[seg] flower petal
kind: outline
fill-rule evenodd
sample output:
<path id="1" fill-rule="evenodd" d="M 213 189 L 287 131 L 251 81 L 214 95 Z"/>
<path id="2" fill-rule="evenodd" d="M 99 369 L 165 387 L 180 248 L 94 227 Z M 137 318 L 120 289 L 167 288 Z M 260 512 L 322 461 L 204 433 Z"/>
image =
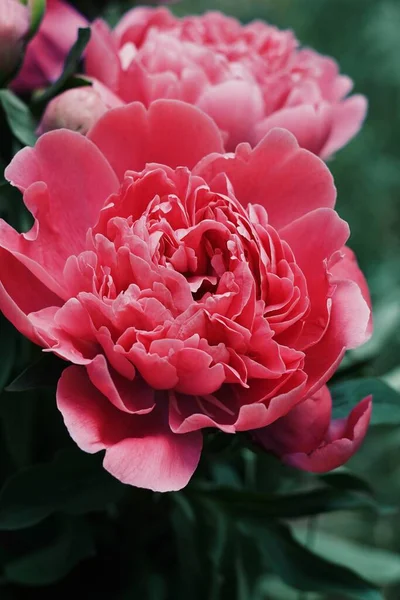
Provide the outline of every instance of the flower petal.
<path id="1" fill-rule="evenodd" d="M 88 229 L 96 224 L 101 209 L 110 195 L 118 189 L 119 185 L 114 173 L 105 159 L 93 143 L 80 134 L 65 130 L 58 130 L 46 134 L 41 137 L 34 148 L 25 148 L 16 155 L 5 171 L 6 178 L 23 192 L 25 203 L 36 219 L 36 223 L 28 233 L 19 235 L 12 228 L 2 226 L 0 245 L 15 255 L 22 255 L 19 259 L 32 271 L 32 262 L 36 262 L 40 270 L 35 273 L 45 284 L 53 288 L 50 277 L 59 283 L 63 281 L 62 274 L 66 259 L 72 254 L 77 254 L 85 249 L 86 234 Z"/>
<path id="2" fill-rule="evenodd" d="M 110 111 L 99 120 L 87 136 L 97 145 L 110 162 L 121 181 L 127 170 L 142 170 L 148 162 L 163 164 L 172 167 L 185 166 L 191 168 L 203 157 L 213 152 L 224 152 L 220 133 L 214 122 L 198 108 L 176 100 L 156 100 L 147 111 L 141 103 L 134 103 Z"/>
<path id="3" fill-rule="evenodd" d="M 277 229 L 281 229 L 296 219 L 320 207 L 334 208 L 336 196 L 332 176 L 324 163 L 317 157 L 306 150 L 300 148 L 294 136 L 287 131 L 280 129 L 274 129 L 266 135 L 253 151 L 247 143 L 239 145 L 234 156 L 230 155 L 221 156 L 213 155 L 205 158 L 195 169 L 195 174 L 202 176 L 210 185 L 219 173 L 226 173 L 233 186 L 235 195 L 243 205 L 259 203 L 267 210 L 270 224 Z"/>
<path id="4" fill-rule="evenodd" d="M 116 409 L 114 405 L 93 386 L 84 367 L 72 366 L 64 371 L 57 387 L 57 403 L 71 436 L 82 449 L 90 453 L 105 449 L 104 467 L 115 477 L 124 483 L 161 492 L 179 490 L 187 484 L 197 466 L 200 457 L 202 445 L 202 435 L 198 432 L 190 433 L 186 435 L 177 435 L 172 432 L 160 411 L 144 415 L 130 415 Z"/>

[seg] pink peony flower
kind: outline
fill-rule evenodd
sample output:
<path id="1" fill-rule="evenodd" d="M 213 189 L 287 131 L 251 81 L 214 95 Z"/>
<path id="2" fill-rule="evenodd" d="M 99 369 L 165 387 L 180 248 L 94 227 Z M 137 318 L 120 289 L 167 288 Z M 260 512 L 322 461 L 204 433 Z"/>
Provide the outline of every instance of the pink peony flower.
<path id="1" fill-rule="evenodd" d="M 21 93 L 45 86 L 50 82 L 55 81 L 62 73 L 66 56 L 76 40 L 79 27 L 88 27 L 86 19 L 67 3 L 60 0 L 48 0 L 45 15 L 38 31 L 28 46 L 22 68 L 13 84 L 13 88 Z"/>
<path id="2" fill-rule="evenodd" d="M 236 20 L 217 12 L 177 19 L 165 8 L 136 8 L 127 13 L 112 32 L 103 21 L 96 21 L 92 28 L 92 38 L 88 48 L 86 64 L 87 73 L 107 86 L 125 102 L 140 101 L 147 106 L 157 98 L 175 98 L 194 104 L 210 114 L 224 134 L 225 146 L 228 151 L 234 150 L 238 143 L 248 141 L 253 147 L 274 127 L 286 127 L 296 136 L 301 146 L 324 158 L 328 157 L 346 144 L 359 130 L 366 113 L 366 99 L 361 95 L 347 96 L 353 85 L 347 76 L 340 75 L 336 62 L 309 49 L 301 49 L 292 32 L 283 31 L 259 21 L 243 26 Z"/>
<path id="3" fill-rule="evenodd" d="M 371 330 L 368 290 L 351 252 L 344 247 L 350 231 L 334 210 L 335 190 L 330 172 L 318 157 L 299 147 L 291 133 L 277 128 L 268 133 L 253 150 L 245 143 L 238 146 L 235 154 L 224 154 L 221 134 L 213 121 L 196 107 L 175 100 L 157 100 L 147 109 L 139 102 L 108 111 L 85 137 L 65 129 L 44 134 L 33 148 L 26 148 L 17 154 L 6 171 L 6 177 L 24 193 L 24 202 L 36 219 L 32 230 L 22 234 L 0 221 L 0 310 L 22 333 L 41 346 L 74 364 L 65 369 L 58 385 L 57 402 L 72 437 L 87 452 L 105 451 L 104 467 L 123 482 L 159 491 L 176 490 L 187 484 L 200 458 L 203 428 L 214 427 L 231 434 L 240 431 L 258 432 L 267 448 L 281 455 L 302 455 L 291 460 L 302 467 L 323 470 L 344 462 L 356 449 L 366 432 L 371 406 L 370 399 L 364 400 L 344 423 L 329 425 L 329 408 L 326 396 L 319 402 L 322 387 L 336 369 L 346 350 L 365 342 Z M 312 425 L 315 411 L 315 431 L 303 430 L 304 423 Z M 292 419 L 300 426 L 291 439 Z"/>
<path id="4" fill-rule="evenodd" d="M 28 32 L 30 24 L 30 13 L 29 9 L 17 0 L 0 0 L 0 77 L 11 75 L 18 65 L 22 57 L 24 43 L 24 39 Z"/>
<path id="5" fill-rule="evenodd" d="M 286 415 L 276 421 L 268 427 L 255 432 L 254 438 L 266 448 L 282 458 L 287 463 L 295 467 L 312 472 L 325 472 L 339 467 L 352 455 L 358 450 L 368 426 L 371 413 L 371 397 L 367 397 L 355 406 L 348 418 L 331 420 L 332 402 L 330 393 L 327 387 L 323 386 L 313 396 L 297 405 Z"/>

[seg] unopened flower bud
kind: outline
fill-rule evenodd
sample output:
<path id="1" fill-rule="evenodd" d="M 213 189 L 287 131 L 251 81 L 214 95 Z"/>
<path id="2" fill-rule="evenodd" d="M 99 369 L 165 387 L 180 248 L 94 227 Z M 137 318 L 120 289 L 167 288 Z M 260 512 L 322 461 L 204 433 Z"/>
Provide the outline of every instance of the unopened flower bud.
<path id="1" fill-rule="evenodd" d="M 51 130 L 66 128 L 86 135 L 89 130 L 101 116 L 111 108 L 123 104 L 120 100 L 100 84 L 94 81 L 93 86 L 87 86 L 69 89 L 60 95 L 54 98 L 48 105 L 38 129 L 38 134 L 40 135 Z"/>

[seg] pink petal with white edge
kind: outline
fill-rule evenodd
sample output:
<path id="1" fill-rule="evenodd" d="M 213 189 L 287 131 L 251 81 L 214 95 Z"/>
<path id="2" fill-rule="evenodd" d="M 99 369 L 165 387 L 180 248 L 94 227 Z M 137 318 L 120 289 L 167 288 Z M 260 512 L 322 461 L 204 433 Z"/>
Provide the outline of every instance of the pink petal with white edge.
<path id="1" fill-rule="evenodd" d="M 360 95 L 355 95 L 335 105 L 333 109 L 333 120 L 331 134 L 326 144 L 321 152 L 321 158 L 327 159 L 351 140 L 359 131 L 366 116 L 368 105 L 366 98 Z"/>
<path id="2" fill-rule="evenodd" d="M 202 435 L 198 432 L 178 436 L 172 432 L 160 413 L 138 416 L 119 411 L 90 381 L 84 367 L 71 366 L 63 372 L 57 388 L 57 403 L 70 434 L 80 448 L 90 453 L 105 449 L 104 467 L 114 476 L 124 483 L 157 491 L 173 491 L 181 489 L 188 483 L 196 468 L 200 457 L 202 445 Z"/>
<path id="3" fill-rule="evenodd" d="M 163 164 L 175 168 L 179 166 L 194 167 L 200 159 L 211 153 L 224 151 L 220 132 L 214 122 L 198 108 L 176 100 L 156 100 L 147 111 L 141 103 L 134 103 L 110 111 L 100 119 L 88 134 L 89 139 L 97 145 L 113 167 L 118 177 L 122 180 L 127 170 L 142 170 L 148 162 Z"/>
<path id="4" fill-rule="evenodd" d="M 284 129 L 272 129 L 253 150 L 248 144 L 241 144 L 237 147 L 235 155 L 220 156 L 216 155 L 209 156 L 200 162 L 193 173 L 202 176 L 210 185 L 220 173 L 226 173 L 233 186 L 236 198 L 246 207 L 248 203 L 261 205 L 267 210 L 270 224 L 277 229 L 283 228 L 289 223 L 311 211 L 322 207 L 333 208 L 336 200 L 336 192 L 331 174 L 325 164 L 312 153 L 300 148 L 294 136 Z"/>
<path id="5" fill-rule="evenodd" d="M 9 227 L 2 226 L 1 245 L 15 255 L 22 255 L 21 259 L 32 272 L 32 263 L 37 263 L 38 267 L 36 274 L 47 286 L 52 287 L 51 278 L 59 284 L 63 281 L 63 269 L 67 258 L 72 254 L 79 254 L 85 247 L 87 230 L 96 224 L 101 209 L 109 196 L 119 188 L 119 184 L 111 167 L 95 145 L 80 134 L 65 130 L 58 130 L 43 135 L 38 141 L 34 148 L 25 148 L 16 155 L 5 171 L 6 178 L 23 192 L 25 203 L 37 221 L 31 230 L 25 234 L 19 234 Z"/>

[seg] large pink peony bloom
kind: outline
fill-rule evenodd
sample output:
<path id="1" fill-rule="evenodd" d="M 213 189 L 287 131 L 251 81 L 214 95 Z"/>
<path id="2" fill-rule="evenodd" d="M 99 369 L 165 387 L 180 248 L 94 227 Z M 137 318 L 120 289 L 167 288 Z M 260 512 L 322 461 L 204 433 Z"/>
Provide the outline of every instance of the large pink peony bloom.
<path id="1" fill-rule="evenodd" d="M 55 80 L 61 75 L 67 54 L 76 40 L 79 28 L 88 26 L 87 20 L 82 16 L 70 5 L 62 0 L 47 0 L 47 5 L 45 15 L 38 31 L 28 45 L 24 61 L 21 70 L 12 85 L 17 91 L 24 92 L 42 87 Z"/>
<path id="2" fill-rule="evenodd" d="M 175 98 L 197 105 L 213 118 L 223 133 L 227 151 L 234 150 L 237 144 L 246 141 L 255 146 L 272 127 L 286 127 L 296 136 L 301 146 L 324 158 L 328 157 L 347 143 L 359 130 L 366 113 L 366 99 L 359 95 L 346 97 L 353 86 L 349 77 L 340 75 L 335 61 L 308 49 L 300 49 L 292 32 L 279 30 L 262 22 L 254 22 L 244 26 L 234 19 L 217 12 L 177 19 L 165 8 L 136 8 L 127 13 L 112 33 L 103 21 L 93 23 L 91 41 L 88 48 L 86 66 L 87 73 L 107 86 L 125 102 L 140 101 L 147 106 L 156 98 Z"/>
<path id="3" fill-rule="evenodd" d="M 223 154 L 223 143 L 216 124 L 196 107 L 175 100 L 158 100 L 147 111 L 140 102 L 107 111 L 86 137 L 64 129 L 44 134 L 34 147 L 20 151 L 6 170 L 6 177 L 24 193 L 24 202 L 36 219 L 32 230 L 21 235 L 4 222 L 0 222 L 0 309 L 15 326 L 33 341 L 74 364 L 65 369 L 58 386 L 57 402 L 73 439 L 87 452 L 105 451 L 104 467 L 123 482 L 160 491 L 180 489 L 187 483 L 198 463 L 202 444 L 201 428 L 215 427 L 227 433 L 256 430 L 263 445 L 280 455 L 290 454 L 299 467 L 326 470 L 344 462 L 356 450 L 366 432 L 371 408 L 370 399 L 361 402 L 345 423 L 330 423 L 328 400 L 319 391 L 338 366 L 346 350 L 365 342 L 371 330 L 368 290 L 351 252 L 344 247 L 350 231 L 334 210 L 335 190 L 330 172 L 320 159 L 300 147 L 289 132 L 275 128 L 252 150 L 248 144 L 240 144 L 235 154 Z M 300 424 L 294 438 L 287 442 L 293 422 Z M 318 423 L 311 432 L 315 412 Z"/>

